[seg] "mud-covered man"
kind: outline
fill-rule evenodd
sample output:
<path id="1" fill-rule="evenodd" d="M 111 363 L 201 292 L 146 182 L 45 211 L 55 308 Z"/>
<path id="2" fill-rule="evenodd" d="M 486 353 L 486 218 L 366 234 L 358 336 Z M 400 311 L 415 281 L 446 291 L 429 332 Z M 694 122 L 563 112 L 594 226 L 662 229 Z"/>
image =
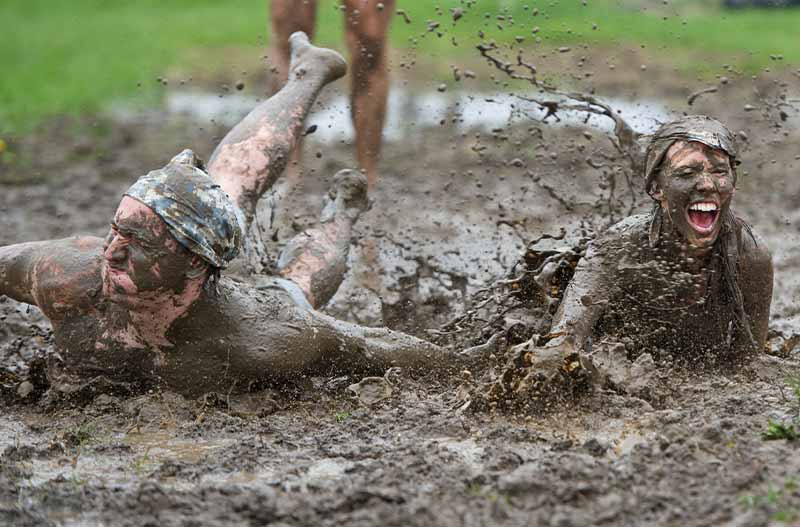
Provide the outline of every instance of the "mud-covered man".
<path id="1" fill-rule="evenodd" d="M 412 368 L 441 366 L 455 359 L 430 343 L 382 328 L 366 328 L 338 321 L 313 309 L 326 303 L 342 281 L 353 223 L 366 204 L 366 180 L 359 172 L 339 172 L 319 226 L 290 241 L 277 264 L 280 277 L 261 276 L 245 281 L 219 276 L 239 252 L 259 200 L 284 170 L 288 156 L 303 130 L 304 120 L 321 87 L 345 74 L 345 62 L 336 52 L 313 47 L 303 33 L 291 36 L 292 60 L 289 83 L 278 93 L 258 106 L 222 140 L 212 155 L 206 172 L 201 161 L 189 150 L 177 155 L 168 165 L 139 179 L 123 196 L 105 239 L 85 237 L 19 244 L 0 248 L 0 295 L 38 306 L 51 321 L 60 355 L 49 358 L 48 378 L 56 390 L 71 392 L 93 386 L 126 388 L 162 385 L 186 394 L 247 389 L 254 382 L 288 378 L 311 372 L 383 370 L 393 366 Z"/>
<path id="2" fill-rule="evenodd" d="M 746 222 L 734 214 L 732 204 L 737 182 L 737 151 L 734 135 L 721 123 L 706 116 L 688 116 L 663 125 L 650 140 L 646 150 L 644 168 L 645 188 L 655 202 L 651 213 L 632 216 L 616 224 L 592 243 L 579 263 L 553 321 L 549 341 L 542 348 L 529 341 L 519 346 L 517 356 L 524 356 L 530 373 L 512 389 L 519 391 L 529 390 L 542 381 L 596 372 L 591 359 L 592 349 L 606 336 L 623 343 L 629 356 L 648 351 L 656 358 L 668 356 L 686 362 L 742 359 L 765 346 L 772 291 L 773 270 L 769 250 Z"/>

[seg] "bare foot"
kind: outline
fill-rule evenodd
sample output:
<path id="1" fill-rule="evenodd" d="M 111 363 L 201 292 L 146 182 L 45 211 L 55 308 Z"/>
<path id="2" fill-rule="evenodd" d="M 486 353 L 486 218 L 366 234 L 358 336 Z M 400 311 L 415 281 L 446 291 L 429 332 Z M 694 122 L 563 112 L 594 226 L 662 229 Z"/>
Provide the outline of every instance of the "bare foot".
<path id="1" fill-rule="evenodd" d="M 290 71 L 289 76 L 290 80 L 308 75 L 321 75 L 326 84 L 344 76 L 347 70 L 346 60 L 337 52 L 329 49 L 316 47 L 310 44 L 308 37 L 305 33 L 299 31 L 292 34 L 289 39 L 291 48 Z"/>
<path id="2" fill-rule="evenodd" d="M 327 222 L 337 216 L 343 215 L 354 223 L 361 213 L 369 208 L 367 192 L 367 179 L 360 171 L 345 169 L 338 172 L 334 177 L 333 183 L 326 198 L 326 203 L 320 218 L 320 222 Z"/>

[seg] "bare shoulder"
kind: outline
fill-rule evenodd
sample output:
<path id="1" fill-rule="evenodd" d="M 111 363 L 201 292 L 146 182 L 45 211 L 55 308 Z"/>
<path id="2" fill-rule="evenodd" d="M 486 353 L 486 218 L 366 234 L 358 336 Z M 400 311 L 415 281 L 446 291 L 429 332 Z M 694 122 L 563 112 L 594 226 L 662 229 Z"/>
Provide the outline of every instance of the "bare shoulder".
<path id="1" fill-rule="evenodd" d="M 767 270 L 772 271 L 772 257 L 768 247 L 764 239 L 755 232 L 752 227 L 743 220 L 737 217 L 737 221 L 741 224 L 741 240 L 740 244 L 741 250 L 741 263 L 743 270 L 746 268 L 751 271 L 758 272 L 762 272 Z"/>
<path id="2" fill-rule="evenodd" d="M 79 309 L 87 307 L 95 302 L 102 285 L 100 272 L 103 252 L 103 242 L 100 238 L 84 236 L 46 242 L 39 250 L 31 272 L 32 292 L 37 304 L 49 318 L 57 317 L 73 309 Z"/>

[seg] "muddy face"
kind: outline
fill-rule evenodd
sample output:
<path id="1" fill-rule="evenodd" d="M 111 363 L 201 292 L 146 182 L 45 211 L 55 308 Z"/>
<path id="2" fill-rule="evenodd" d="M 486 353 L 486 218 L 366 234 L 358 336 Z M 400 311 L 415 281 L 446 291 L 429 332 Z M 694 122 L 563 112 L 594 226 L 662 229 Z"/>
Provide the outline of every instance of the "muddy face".
<path id="1" fill-rule="evenodd" d="M 735 191 L 735 176 L 728 156 L 725 152 L 713 149 L 701 143 L 695 142 L 677 141 L 667 152 L 664 168 L 658 173 L 656 197 L 667 211 L 676 231 L 694 248 L 709 248 L 714 244 L 720 231 L 722 219 L 728 210 Z"/>
<path id="2" fill-rule="evenodd" d="M 169 233 L 165 223 L 148 207 L 136 200 L 126 196 L 120 202 L 104 245 L 104 260 L 102 268 L 103 291 L 106 296 L 115 301 L 126 303 L 132 302 L 143 293 L 161 292 L 178 293 L 182 291 L 186 282 L 188 270 L 192 268 L 193 259 L 191 254 L 177 243 Z"/>

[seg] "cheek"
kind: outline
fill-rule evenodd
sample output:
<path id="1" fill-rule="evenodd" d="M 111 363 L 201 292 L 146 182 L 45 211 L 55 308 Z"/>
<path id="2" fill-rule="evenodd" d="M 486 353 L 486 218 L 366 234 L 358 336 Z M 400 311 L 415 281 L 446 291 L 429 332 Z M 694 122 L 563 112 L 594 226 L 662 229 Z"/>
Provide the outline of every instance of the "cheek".
<path id="1" fill-rule="evenodd" d="M 679 208 L 683 207 L 686 203 L 688 199 L 691 184 L 681 181 L 679 182 L 673 182 L 665 193 L 667 199 L 671 206 Z"/>
<path id="2" fill-rule="evenodd" d="M 151 257 L 139 248 L 132 248 L 130 252 L 130 261 L 131 273 L 134 279 L 145 279 L 153 277 L 159 278 L 159 263 L 158 259 Z"/>
<path id="3" fill-rule="evenodd" d="M 733 178 L 721 178 L 718 182 L 718 187 L 720 192 L 723 193 L 731 194 L 735 193 L 735 187 Z"/>

